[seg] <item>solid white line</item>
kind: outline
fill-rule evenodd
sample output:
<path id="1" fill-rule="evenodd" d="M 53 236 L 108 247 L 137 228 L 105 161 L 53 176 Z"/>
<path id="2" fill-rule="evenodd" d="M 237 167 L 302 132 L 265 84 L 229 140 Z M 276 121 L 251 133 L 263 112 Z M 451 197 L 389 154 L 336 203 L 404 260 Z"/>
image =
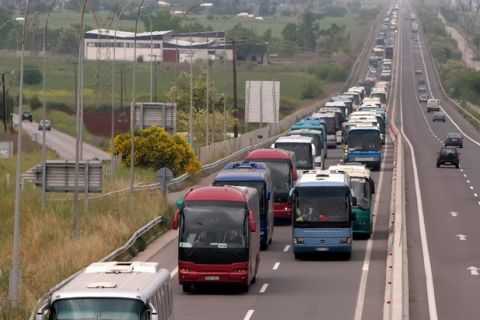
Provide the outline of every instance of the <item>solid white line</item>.
<path id="1" fill-rule="evenodd" d="M 278 270 L 280 263 L 281 262 L 276 262 L 273 267 L 272 270 Z"/>
<path id="2" fill-rule="evenodd" d="M 259 292 L 261 293 L 265 293 L 265 292 L 269 285 L 270 284 L 267 283 L 263 284 Z"/>
<path id="3" fill-rule="evenodd" d="M 244 318 L 244 320 L 249 320 L 253 314 L 254 312 L 254 310 L 253 309 L 249 309 Z"/>
<path id="4" fill-rule="evenodd" d="M 426 280 L 427 298 L 430 320 L 438 320 L 438 317 L 436 304 L 432 271 L 429 250 L 427 241 L 423 204 L 419 182 L 418 171 L 417 165 L 415 160 L 416 158 L 414 149 L 412 143 L 405 134 L 403 124 L 404 124 L 403 117 L 403 106 L 401 102 L 400 105 L 401 132 L 409 146 L 411 154 L 413 168 L 415 187 L 417 202 L 417 210 L 419 222 L 421 242 L 422 253 L 424 260 L 424 268 Z M 427 77 L 426 76 L 428 82 L 428 75 Z"/>
<path id="5" fill-rule="evenodd" d="M 288 252 L 289 248 L 290 250 L 290 245 L 286 245 L 284 249 L 283 248 L 283 252 Z"/>
<path id="6" fill-rule="evenodd" d="M 177 275 L 178 271 L 178 267 L 175 267 L 170 273 L 171 278 L 173 278 Z"/>

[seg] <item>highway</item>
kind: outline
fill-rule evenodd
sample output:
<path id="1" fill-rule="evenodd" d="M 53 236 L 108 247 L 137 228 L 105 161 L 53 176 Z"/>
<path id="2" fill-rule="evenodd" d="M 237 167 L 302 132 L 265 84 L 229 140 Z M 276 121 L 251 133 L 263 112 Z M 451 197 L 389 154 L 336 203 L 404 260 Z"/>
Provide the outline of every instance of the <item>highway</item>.
<path id="1" fill-rule="evenodd" d="M 411 319 L 478 319 L 477 303 L 480 290 L 480 281 L 477 268 L 480 268 L 480 252 L 477 245 L 480 240 L 478 229 L 480 222 L 480 171 L 477 166 L 480 155 L 480 134 L 456 111 L 456 107 L 448 101 L 442 92 L 436 75 L 431 57 L 421 32 L 419 42 L 415 41 L 410 30 L 411 23 L 402 17 L 403 26 L 401 36 L 401 90 L 400 115 L 395 123 L 404 136 L 405 147 L 406 211 L 407 221 L 410 297 L 409 306 Z M 436 156 L 448 132 L 461 132 L 464 136 L 464 147 L 461 151 L 460 168 L 448 167 L 435 168 Z M 427 78 L 427 93 L 442 101 L 443 110 L 447 115 L 447 122 L 432 122 L 432 115 L 426 113 L 425 106 L 418 103 L 418 95 L 415 83 L 419 77 Z M 422 68 L 423 75 L 414 75 L 415 68 Z"/>
<path id="2" fill-rule="evenodd" d="M 61 160 L 71 160 L 75 159 L 75 138 L 69 135 L 55 129 L 53 123 L 51 131 L 46 131 L 46 143 L 47 147 L 55 151 Z M 83 143 L 83 157 L 86 161 L 95 158 L 102 160 L 110 160 L 112 156 L 108 153 L 87 143 Z M 42 131 L 38 131 L 38 122 L 31 122 L 23 121 L 22 126 L 23 130 L 27 132 L 32 138 L 35 136 L 36 141 L 41 144 L 42 142 Z M 14 123 L 18 125 L 18 115 L 14 114 L 13 119 Z"/>
<path id="3" fill-rule="evenodd" d="M 151 257 L 150 261 L 156 261 L 169 270 L 174 278 L 174 305 L 175 317 L 182 320 L 221 319 L 315 319 L 319 317 L 329 319 L 382 319 L 385 288 L 385 274 L 389 228 L 390 201 L 393 163 L 393 144 L 388 138 L 383 150 L 383 163 L 381 171 L 373 173 L 376 184 L 376 193 L 374 199 L 374 233 L 370 240 L 354 240 L 352 259 L 345 262 L 334 257 L 324 257 L 308 260 L 295 260 L 290 246 L 292 242 L 291 226 L 276 226 L 273 237 L 273 243 L 266 251 L 262 251 L 260 267 L 256 283 L 250 287 L 249 293 L 241 293 L 233 288 L 222 286 L 201 287 L 192 293 L 184 293 L 176 277 L 178 242 L 177 237 L 172 237 L 171 241 Z M 340 163 L 342 149 L 340 145 L 336 150 L 330 148 L 326 166 Z M 211 184 L 214 174 L 202 180 L 202 184 Z M 185 192 L 174 194 L 180 197 Z"/>

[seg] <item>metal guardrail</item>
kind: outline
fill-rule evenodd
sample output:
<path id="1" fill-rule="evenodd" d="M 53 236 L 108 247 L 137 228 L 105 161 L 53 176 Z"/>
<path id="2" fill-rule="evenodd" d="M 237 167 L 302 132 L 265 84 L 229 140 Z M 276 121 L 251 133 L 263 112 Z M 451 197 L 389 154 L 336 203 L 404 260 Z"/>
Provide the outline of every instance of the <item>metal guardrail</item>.
<path id="1" fill-rule="evenodd" d="M 100 260 L 100 262 L 115 261 L 119 257 L 123 255 L 130 250 L 137 240 L 162 223 L 163 223 L 163 217 L 160 216 L 154 219 L 144 226 L 136 231 L 125 244 L 109 254 Z M 61 288 L 84 270 L 85 269 L 81 269 L 81 270 L 70 276 L 51 288 L 36 302 L 34 311 L 32 311 L 29 319 L 34 320 L 38 310 L 41 306 L 47 302 L 49 298 L 53 293 Z"/>

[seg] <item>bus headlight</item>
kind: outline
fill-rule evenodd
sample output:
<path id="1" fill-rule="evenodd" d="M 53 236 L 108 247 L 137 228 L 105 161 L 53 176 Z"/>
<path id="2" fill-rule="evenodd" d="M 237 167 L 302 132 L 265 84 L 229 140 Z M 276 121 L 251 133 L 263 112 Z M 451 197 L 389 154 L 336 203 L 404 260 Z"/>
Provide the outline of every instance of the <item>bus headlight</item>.
<path id="1" fill-rule="evenodd" d="M 352 238 L 350 237 L 346 237 L 344 238 L 340 238 L 340 244 L 351 244 L 352 242 Z"/>
<path id="2" fill-rule="evenodd" d="M 304 238 L 300 237 L 296 237 L 293 239 L 293 243 L 296 244 L 304 244 Z"/>

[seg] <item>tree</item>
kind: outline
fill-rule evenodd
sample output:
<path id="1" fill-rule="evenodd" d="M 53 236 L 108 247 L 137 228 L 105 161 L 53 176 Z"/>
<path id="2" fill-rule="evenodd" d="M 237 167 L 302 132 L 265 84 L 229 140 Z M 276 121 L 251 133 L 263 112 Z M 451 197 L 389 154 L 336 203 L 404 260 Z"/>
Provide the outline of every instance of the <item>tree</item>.
<path id="1" fill-rule="evenodd" d="M 282 31 L 282 35 L 284 40 L 288 42 L 295 43 L 297 40 L 298 28 L 296 24 L 292 23 L 288 23 L 284 28 Z"/>
<path id="2" fill-rule="evenodd" d="M 146 168 L 152 168 L 157 170 L 163 167 L 169 168 L 176 177 L 186 172 L 194 173 L 201 169 L 201 164 L 184 138 L 178 135 L 173 136 L 167 133 L 163 128 L 155 127 L 150 127 L 135 133 L 135 157 L 134 162 L 135 166 Z M 125 166 L 130 165 L 130 149 L 131 137 L 129 133 L 123 133 L 115 136 L 115 147 L 114 154 L 122 156 L 122 161 Z"/>
<path id="3" fill-rule="evenodd" d="M 43 79 L 43 77 L 41 71 L 35 66 L 31 65 L 26 67 L 24 71 L 24 82 L 29 85 L 34 85 L 40 83 Z"/>
<path id="4" fill-rule="evenodd" d="M 155 15 L 153 15 L 151 19 L 152 21 L 152 30 L 175 30 L 181 18 L 176 16 L 171 15 L 168 11 L 157 11 Z M 150 21 L 146 15 L 142 15 L 143 22 L 146 30 L 150 30 Z"/>
<path id="5" fill-rule="evenodd" d="M 298 26 L 297 41 L 297 45 L 301 48 L 305 50 L 314 50 L 316 45 L 314 30 L 313 21 L 313 17 L 311 12 L 306 10 L 302 16 L 302 23 Z"/>
<path id="6" fill-rule="evenodd" d="M 57 50 L 60 54 L 65 54 L 74 55 L 78 54 L 78 48 L 79 42 L 78 33 L 73 27 L 69 27 L 71 28 L 61 30 L 58 37 Z"/>

